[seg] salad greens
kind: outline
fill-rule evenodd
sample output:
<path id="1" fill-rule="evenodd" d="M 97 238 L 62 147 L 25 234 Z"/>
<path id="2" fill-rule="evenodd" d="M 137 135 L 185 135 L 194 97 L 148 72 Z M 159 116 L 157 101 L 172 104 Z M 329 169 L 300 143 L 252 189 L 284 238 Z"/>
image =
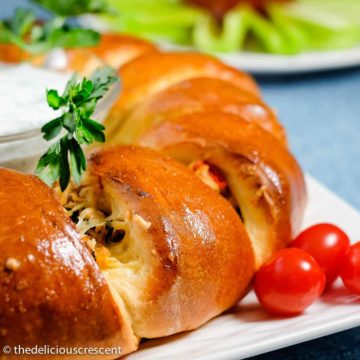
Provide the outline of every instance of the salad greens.
<path id="1" fill-rule="evenodd" d="M 243 4 L 229 11 L 224 17 L 221 23 L 214 19 L 211 14 L 202 9 L 193 7 L 180 0 L 134 0 L 130 1 L 114 0 L 108 0 L 109 5 L 118 11 L 118 16 L 105 15 L 101 17 L 112 29 L 156 40 L 164 40 L 177 44 L 194 46 L 202 50 L 212 52 L 233 52 L 241 50 L 246 50 L 266 52 L 277 54 L 295 54 L 307 51 L 337 49 L 357 46 L 360 42 L 360 0 L 295 0 L 285 4 L 269 3 L 266 8 L 266 16 Z"/>
<path id="2" fill-rule="evenodd" d="M 191 30 L 202 12 L 196 8 L 188 6 L 184 6 L 180 1 L 174 0 L 134 0 L 130 1 L 108 0 L 108 4 L 115 9 L 118 15 L 102 15 L 101 18 L 108 22 L 113 29 L 120 32 L 126 32 L 137 36 L 141 36 L 151 40 L 157 40 L 162 39 L 184 44 L 191 42 Z"/>
<path id="3" fill-rule="evenodd" d="M 215 19 L 209 14 L 205 14 L 199 19 L 194 28 L 193 37 L 193 41 L 198 48 L 207 50 L 208 51 L 230 52 L 236 49 L 242 48 L 244 44 L 246 35 L 250 25 L 251 15 L 251 9 L 245 8 L 240 12 L 233 12 L 229 13 L 224 20 L 222 25 L 222 29 L 220 29 Z"/>
<path id="4" fill-rule="evenodd" d="M 81 145 L 85 144 L 88 145 L 94 142 L 105 142 L 104 126 L 91 118 L 94 112 L 99 99 L 101 99 L 109 89 L 110 85 L 119 80 L 114 69 L 106 67 L 98 70 L 88 79 L 84 78 L 80 81 L 74 76 L 68 83 L 63 93 L 59 95 L 58 91 L 53 89 L 47 91 L 47 99 L 48 105 L 55 110 L 63 109 L 62 115 L 45 124 L 42 128 L 43 138 L 48 141 L 56 140 L 39 160 L 36 170 L 36 174 L 51 187 L 58 179 L 62 191 L 65 190 L 72 176 L 76 183 L 80 182 L 82 173 L 86 170 L 86 159 L 83 151 Z"/>

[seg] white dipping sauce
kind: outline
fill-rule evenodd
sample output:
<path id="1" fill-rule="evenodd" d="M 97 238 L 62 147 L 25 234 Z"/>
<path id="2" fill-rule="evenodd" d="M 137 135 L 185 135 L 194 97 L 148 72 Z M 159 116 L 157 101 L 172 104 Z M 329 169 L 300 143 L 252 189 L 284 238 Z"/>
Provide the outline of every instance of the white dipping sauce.
<path id="1" fill-rule="evenodd" d="M 6 167 L 26 172 L 33 172 L 40 157 L 49 148 L 50 143 L 43 139 L 40 129 L 47 122 L 59 116 L 62 112 L 51 109 L 47 103 L 46 96 L 46 89 L 57 89 L 61 95 L 72 74 L 57 72 L 51 69 L 60 69 L 64 64 L 62 51 L 57 51 L 49 54 L 45 65 L 52 68 L 46 69 L 36 68 L 28 64 L 14 65 L 7 65 L 0 63 L 0 167 Z M 119 93 L 119 88 L 114 87 L 103 103 L 103 105 L 97 107 L 94 117 L 99 121 L 103 121 Z"/>
<path id="2" fill-rule="evenodd" d="M 49 107 L 46 100 L 46 89 L 56 89 L 61 94 L 65 87 L 67 82 L 72 75 L 34 67 L 28 64 L 15 65 L 10 65 L 0 64 L 0 137 L 6 135 L 11 135 L 31 130 L 39 129 L 47 122 L 58 116 L 58 113 Z"/>

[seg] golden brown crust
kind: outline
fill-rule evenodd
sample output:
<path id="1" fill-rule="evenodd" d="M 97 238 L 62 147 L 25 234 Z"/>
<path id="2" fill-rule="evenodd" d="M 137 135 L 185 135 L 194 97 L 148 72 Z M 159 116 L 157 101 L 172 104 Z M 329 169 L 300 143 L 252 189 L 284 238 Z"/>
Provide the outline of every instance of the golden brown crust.
<path id="1" fill-rule="evenodd" d="M 145 54 L 153 53 L 157 53 L 158 49 L 152 44 L 144 40 L 136 38 L 135 37 L 123 34 L 107 33 L 102 34 L 100 43 L 97 46 L 86 48 L 100 58 L 103 62 L 117 69 L 126 63 Z"/>
<path id="2" fill-rule="evenodd" d="M 77 231 L 50 189 L 36 177 L 25 175 L 6 169 L 0 169 L 0 347 L 17 345 L 28 346 L 42 345 L 76 347 L 122 347 L 123 354 L 137 349 L 137 342 L 130 326 L 121 314 L 105 280 L 89 251 L 81 241 Z M 89 355 L 68 357 L 72 359 L 88 359 Z M 118 357 L 103 355 L 96 359 L 113 359 Z M 54 359 L 60 356 L 48 357 Z"/>
<path id="3" fill-rule="evenodd" d="M 8 63 L 17 63 L 28 60 L 30 57 L 28 53 L 22 50 L 18 47 L 14 45 L 10 44 L 0 44 L 0 61 L 2 61 Z"/>
<path id="4" fill-rule="evenodd" d="M 306 194 L 303 175 L 296 161 L 288 151 L 285 132 L 272 111 L 261 101 L 258 91 L 251 78 L 236 70 L 230 68 L 208 56 L 190 53 L 171 53 L 145 56 L 129 63 L 119 70 L 123 81 L 123 93 L 106 120 L 108 141 L 115 143 L 132 143 L 152 147 L 188 164 L 197 160 L 210 160 L 224 172 L 241 209 L 245 213 L 247 229 L 255 247 L 257 266 L 267 259 L 273 252 L 287 244 L 298 230 L 302 219 L 306 198 Z"/>
<path id="5" fill-rule="evenodd" d="M 235 114 L 250 122 L 255 122 L 263 128 L 270 132 L 282 142 L 286 145 L 286 135 L 284 129 L 277 119 L 273 111 L 269 108 L 257 97 L 252 94 L 240 90 L 237 87 L 223 80 L 207 78 L 194 78 L 174 85 L 161 92 L 147 98 L 142 103 L 138 104 L 132 112 L 128 115 L 122 128 L 117 132 L 110 134 L 108 140 L 114 142 L 121 142 L 130 143 L 144 131 L 149 127 L 157 124 L 163 120 L 172 116 L 176 116 L 206 111 L 209 112 L 223 112 Z"/>
<path id="6" fill-rule="evenodd" d="M 228 181 L 232 190 L 240 204 L 240 209 L 244 212 L 245 224 L 255 247 L 258 265 L 268 258 L 276 249 L 284 247 L 298 230 L 302 220 L 306 199 L 306 193 L 303 174 L 296 161 L 286 148 L 275 138 L 256 124 L 248 122 L 232 114 L 220 113 L 196 113 L 171 118 L 149 129 L 135 143 L 154 148 L 187 164 L 196 160 L 205 160 L 221 169 Z"/>
<path id="7" fill-rule="evenodd" d="M 211 56 L 198 53 L 185 52 L 181 53 L 171 52 L 173 53 L 162 53 L 145 55 L 126 64 L 119 70 L 119 75 L 122 80 L 122 92 L 120 98 L 114 106 L 106 122 L 109 134 L 121 125 L 127 112 L 134 106 L 150 95 L 163 90 L 177 83 L 193 78 L 200 77 L 216 78 L 230 83 L 242 90 L 259 98 L 260 93 L 255 81 L 248 75 L 224 64 Z"/>
<path id="8" fill-rule="evenodd" d="M 178 332 L 196 328 L 236 303 L 246 291 L 254 270 L 253 252 L 250 241 L 236 213 L 226 201 L 196 178 L 191 171 L 182 165 L 149 149 L 126 146 L 102 148 L 91 155 L 89 166 L 89 174 L 97 188 L 97 198 L 106 199 L 116 208 L 120 203 L 130 222 L 130 238 L 124 246 L 126 261 L 123 266 L 139 259 L 145 269 L 143 273 L 138 269 L 136 275 L 138 280 L 142 273 L 144 277 L 136 287 L 136 295 L 127 291 L 132 282 L 117 286 L 133 319 L 133 326 L 136 334 L 148 338 L 169 335 Z M 137 240 L 133 235 L 140 219 L 145 226 L 140 239 L 138 231 Z M 110 277 L 111 270 L 103 270 Z M 131 245 L 138 240 L 138 245 Z"/>

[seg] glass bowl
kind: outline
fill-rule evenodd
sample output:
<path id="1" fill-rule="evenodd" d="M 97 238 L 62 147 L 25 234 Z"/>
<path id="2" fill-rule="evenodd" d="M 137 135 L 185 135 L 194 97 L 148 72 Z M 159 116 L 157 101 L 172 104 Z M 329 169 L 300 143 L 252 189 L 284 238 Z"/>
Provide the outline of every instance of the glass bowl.
<path id="1" fill-rule="evenodd" d="M 34 130 L 4 136 L 0 136 L 0 167 L 4 167 L 28 173 L 34 173 L 38 160 L 46 151 L 49 147 L 49 143 L 42 138 L 41 128 L 33 129 Z M 116 82 L 99 102 L 96 108 L 93 118 L 100 122 L 103 122 L 120 93 L 120 83 Z"/>

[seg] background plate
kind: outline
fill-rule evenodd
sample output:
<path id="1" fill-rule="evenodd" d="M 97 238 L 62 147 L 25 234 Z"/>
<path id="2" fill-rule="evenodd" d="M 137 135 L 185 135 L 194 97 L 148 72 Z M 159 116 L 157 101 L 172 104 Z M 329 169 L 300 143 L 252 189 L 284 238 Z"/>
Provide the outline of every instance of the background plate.
<path id="1" fill-rule="evenodd" d="M 247 71 L 254 74 L 263 75 L 299 74 L 319 71 L 340 69 L 358 66 L 360 66 L 360 46 L 355 48 L 343 50 L 333 51 L 311 52 L 298 55 L 288 56 L 259 53 L 244 52 L 223 54 L 213 54 L 229 65 L 239 69 Z M 182 47 L 166 44 L 160 44 L 164 49 L 171 50 L 194 50 L 194 48 L 186 47 Z"/>
<path id="2" fill-rule="evenodd" d="M 234 309 L 218 317 L 196 331 L 181 334 L 157 340 L 151 340 L 143 343 L 139 351 L 125 358 L 129 360 L 182 360 L 186 359 L 197 360 L 238 360 L 340 331 L 360 325 L 360 297 L 347 292 L 338 280 L 334 289 L 328 292 L 303 315 L 289 318 L 276 318 L 269 315 L 262 310 L 252 292 Z M 343 228 L 353 240 L 360 240 L 360 214 L 354 209 L 311 177 L 307 176 L 307 182 L 309 193 L 309 201 L 303 226 L 305 228 L 315 223 L 322 222 L 332 222 Z"/>
<path id="3" fill-rule="evenodd" d="M 218 56 L 225 62 L 234 67 L 246 70 L 255 74 L 267 74 L 271 75 L 280 74 L 293 74 L 346 68 L 360 65 L 360 47 L 352 49 L 339 51 L 306 53 L 294 56 L 284 56 L 264 54 L 244 53 L 221 55 Z"/>
<path id="4" fill-rule="evenodd" d="M 360 66 L 360 44 L 359 47 L 343 50 L 315 52 L 304 53 L 299 55 L 289 56 L 275 55 L 263 53 L 242 52 L 223 54 L 213 54 L 228 64 L 236 68 L 250 72 L 254 74 L 274 75 L 279 74 L 292 74 L 340 69 L 349 67 Z M 100 31 L 109 31 L 108 25 L 103 22 L 96 17 L 91 15 L 86 15 L 79 18 L 79 22 L 85 27 L 90 27 Z M 196 51 L 196 49 L 189 47 L 184 47 L 162 42 L 160 46 L 167 50 L 185 50 Z"/>

